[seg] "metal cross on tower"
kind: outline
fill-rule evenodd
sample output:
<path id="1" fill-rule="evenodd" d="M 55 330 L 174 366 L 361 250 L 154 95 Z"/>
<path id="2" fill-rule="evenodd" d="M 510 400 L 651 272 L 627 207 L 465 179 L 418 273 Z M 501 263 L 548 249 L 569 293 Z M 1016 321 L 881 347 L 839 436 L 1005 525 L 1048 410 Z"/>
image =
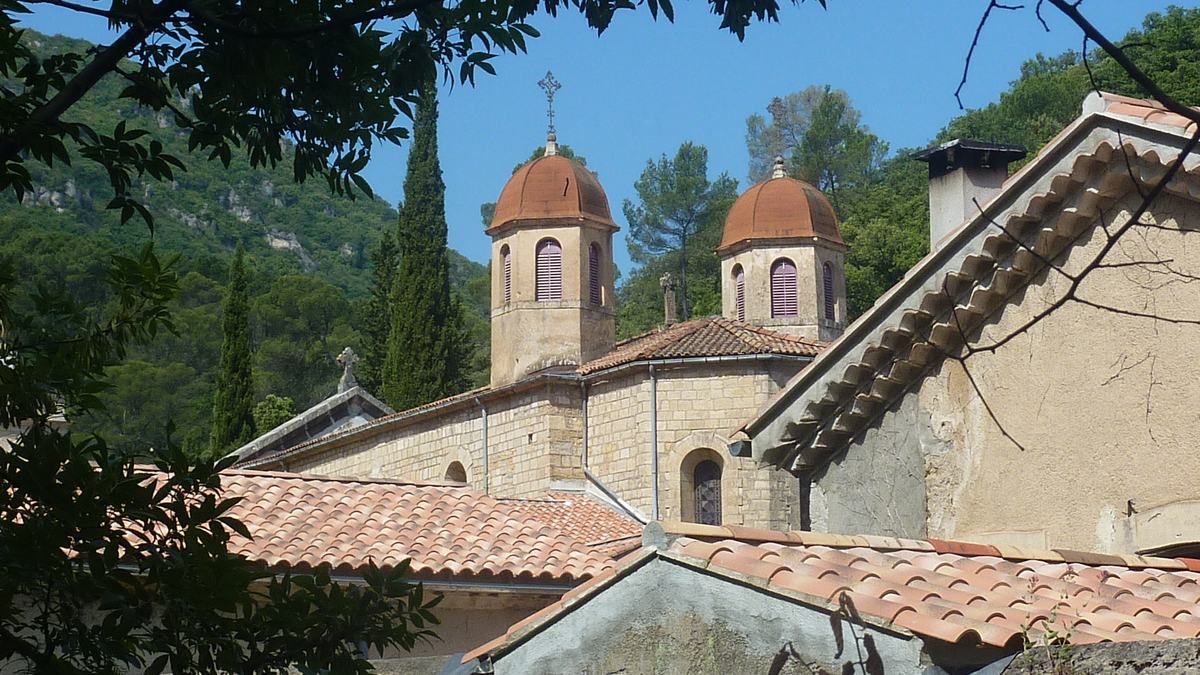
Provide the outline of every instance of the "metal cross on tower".
<path id="1" fill-rule="evenodd" d="M 556 93 L 562 86 L 554 77 L 551 71 L 548 70 L 544 78 L 537 83 L 546 93 L 547 102 L 548 128 L 548 134 L 555 134 L 554 119 L 553 101 Z"/>

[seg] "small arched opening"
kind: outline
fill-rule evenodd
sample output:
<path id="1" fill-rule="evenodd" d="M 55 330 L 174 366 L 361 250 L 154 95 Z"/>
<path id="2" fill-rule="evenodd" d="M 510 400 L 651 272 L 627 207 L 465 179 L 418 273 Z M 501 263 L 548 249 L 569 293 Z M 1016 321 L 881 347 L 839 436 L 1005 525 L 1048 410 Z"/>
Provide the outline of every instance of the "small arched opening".
<path id="1" fill-rule="evenodd" d="M 733 277 L 735 301 L 734 300 L 736 318 L 740 321 L 745 321 L 745 274 L 742 266 L 739 264 L 734 266 L 733 271 Z"/>
<path id="2" fill-rule="evenodd" d="M 825 319 L 831 321 L 835 320 L 836 308 L 834 293 L 834 274 L 832 266 L 828 261 L 823 264 L 823 278 L 824 312 Z"/>
<path id="3" fill-rule="evenodd" d="M 467 483 L 467 475 L 463 463 L 456 461 L 450 463 L 445 472 L 444 479 L 448 481 L 463 483 Z"/>
<path id="4" fill-rule="evenodd" d="M 506 244 L 501 247 L 500 252 L 502 271 L 503 302 L 506 306 L 511 303 L 512 293 L 512 268 L 511 251 L 508 245 Z"/>
<path id="5" fill-rule="evenodd" d="M 682 520 L 701 524 L 720 525 L 722 521 L 722 488 L 723 460 L 717 452 L 708 448 L 699 448 L 685 456 L 679 469 L 680 483 L 680 514 Z"/>
<path id="6" fill-rule="evenodd" d="M 589 302 L 593 305 L 599 306 L 603 303 L 601 273 L 601 264 L 602 256 L 600 247 L 596 242 L 589 245 Z"/>

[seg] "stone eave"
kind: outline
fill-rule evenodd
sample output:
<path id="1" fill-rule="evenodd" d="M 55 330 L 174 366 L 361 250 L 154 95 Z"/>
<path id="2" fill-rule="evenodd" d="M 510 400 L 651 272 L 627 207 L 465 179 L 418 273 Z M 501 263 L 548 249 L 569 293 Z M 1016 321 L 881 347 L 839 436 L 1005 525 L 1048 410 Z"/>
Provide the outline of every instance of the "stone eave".
<path id="1" fill-rule="evenodd" d="M 714 251 L 719 257 L 724 258 L 737 254 L 752 248 L 767 247 L 818 246 L 842 252 L 846 251 L 848 247 L 842 242 L 836 241 L 827 237 L 814 235 L 803 237 L 749 237 L 738 240 L 723 247 L 717 247 Z"/>
<path id="2" fill-rule="evenodd" d="M 1110 203 L 1130 192 L 1128 169 L 1116 148 L 1124 147 L 1130 154 L 1132 167 L 1148 183 L 1160 177 L 1186 141 L 1185 129 L 1084 108 L 1086 114 L 1053 139 L 1034 160 L 1010 178 L 997 196 L 983 207 L 983 211 L 960 226 L 858 319 L 740 430 L 750 437 L 753 458 L 794 471 L 816 467 L 837 454 L 947 354 L 958 347 L 958 325 L 950 325 L 952 303 L 968 334 L 983 319 L 1004 308 L 1008 300 L 1044 267 L 1039 256 L 1056 257 L 1091 227 L 1102 203 Z M 1198 160 L 1194 155 L 1167 191 L 1197 199 L 1194 171 Z M 1003 231 L 1019 234 L 1022 244 L 1017 243 Z"/>
<path id="3" fill-rule="evenodd" d="M 507 220 L 502 223 L 489 225 L 484 232 L 493 238 L 513 230 L 528 229 L 547 229 L 569 227 L 591 227 L 610 234 L 621 230 L 613 221 L 588 216 L 570 215 L 565 215 L 558 217 L 517 218 Z"/>

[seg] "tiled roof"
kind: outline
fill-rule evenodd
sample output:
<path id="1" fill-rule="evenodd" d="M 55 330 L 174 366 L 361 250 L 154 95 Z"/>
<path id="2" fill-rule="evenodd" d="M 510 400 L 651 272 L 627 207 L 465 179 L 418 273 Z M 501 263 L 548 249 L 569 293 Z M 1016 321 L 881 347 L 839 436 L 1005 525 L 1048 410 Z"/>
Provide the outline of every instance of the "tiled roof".
<path id="1" fill-rule="evenodd" d="M 1169 111 L 1158 101 L 1150 99 L 1139 99 L 1101 91 L 1100 96 L 1103 102 L 1103 110 L 1112 114 L 1134 117 L 1146 123 L 1177 127 L 1193 133 L 1196 123 L 1192 120 L 1177 113 Z"/>
<path id="2" fill-rule="evenodd" d="M 464 578 L 505 583 L 575 583 L 615 566 L 611 558 L 511 505 L 463 486 L 366 479 L 330 478 L 283 473 L 230 470 L 223 475 L 224 496 L 243 498 L 231 512 L 248 527 L 253 540 L 235 537 L 231 550 L 272 566 L 306 569 L 326 565 L 339 574 L 361 571 L 371 559 L 380 566 L 394 566 L 407 557 L 417 578 Z M 572 517 L 561 516 L 563 522 L 572 522 Z"/>
<path id="3" fill-rule="evenodd" d="M 755 460 L 791 469 L 812 470 L 844 450 L 900 396 L 935 369 L 933 364 L 961 347 L 962 338 L 995 318 L 1050 261 L 1087 239 L 1079 235 L 1094 226 L 1104 211 L 1135 189 L 1131 174 L 1144 184 L 1154 184 L 1186 143 L 1189 120 L 1152 102 L 1107 94 L 1085 98 L 1082 115 L 1005 182 L 994 198 L 944 238 L 941 246 L 930 252 L 771 399 L 741 430 L 750 436 Z M 1200 186 L 1200 157 L 1193 152 L 1166 191 L 1195 197 Z"/>
<path id="4" fill-rule="evenodd" d="M 767 354 L 777 354 L 815 357 L 822 348 L 822 344 L 731 319 L 720 317 L 708 317 L 688 321 L 646 333 L 617 344 L 613 352 L 579 366 L 578 373 L 587 374 L 641 360 Z"/>
<path id="5" fill-rule="evenodd" d="M 619 550 L 629 547 L 621 544 L 632 540 L 640 542 L 643 524 L 583 493 L 560 491 L 552 491 L 543 499 L 520 499 L 504 498 L 498 499 L 519 514 L 547 525 L 578 541 L 595 548 L 610 548 L 614 546 Z"/>
<path id="6" fill-rule="evenodd" d="M 666 551 L 646 550 L 564 594 L 562 599 L 509 628 L 506 634 L 470 652 L 463 661 L 508 650 L 655 556 L 667 557 L 716 574 L 766 587 L 783 595 L 831 609 L 852 608 L 862 616 L 941 642 L 1019 649 L 1026 636 L 1035 642 L 1052 628 L 1075 644 L 1200 637 L 1200 560 L 1099 554 L 1065 550 L 1036 551 L 1007 546 L 936 540 L 914 540 L 865 535 L 853 536 L 806 532 L 786 532 L 677 523 L 651 524 L 676 537 Z"/>

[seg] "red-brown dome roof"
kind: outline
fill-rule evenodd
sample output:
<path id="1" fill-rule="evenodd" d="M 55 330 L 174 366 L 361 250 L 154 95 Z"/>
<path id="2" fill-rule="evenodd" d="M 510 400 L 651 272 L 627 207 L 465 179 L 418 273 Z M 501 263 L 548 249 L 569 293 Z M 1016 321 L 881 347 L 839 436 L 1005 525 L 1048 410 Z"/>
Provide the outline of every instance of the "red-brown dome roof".
<path id="1" fill-rule="evenodd" d="M 605 192 L 594 175 L 580 164 L 560 155 L 550 155 L 538 158 L 521 167 L 510 179 L 500 194 L 489 231 L 515 220 L 559 218 L 582 218 L 614 226 Z"/>
<path id="2" fill-rule="evenodd" d="M 735 201 L 726 219 L 722 240 L 717 250 L 722 252 L 748 240 L 770 240 L 800 238 L 816 238 L 843 245 L 834 209 L 827 198 L 814 186 L 788 176 L 777 176 L 761 182 L 750 188 Z"/>

